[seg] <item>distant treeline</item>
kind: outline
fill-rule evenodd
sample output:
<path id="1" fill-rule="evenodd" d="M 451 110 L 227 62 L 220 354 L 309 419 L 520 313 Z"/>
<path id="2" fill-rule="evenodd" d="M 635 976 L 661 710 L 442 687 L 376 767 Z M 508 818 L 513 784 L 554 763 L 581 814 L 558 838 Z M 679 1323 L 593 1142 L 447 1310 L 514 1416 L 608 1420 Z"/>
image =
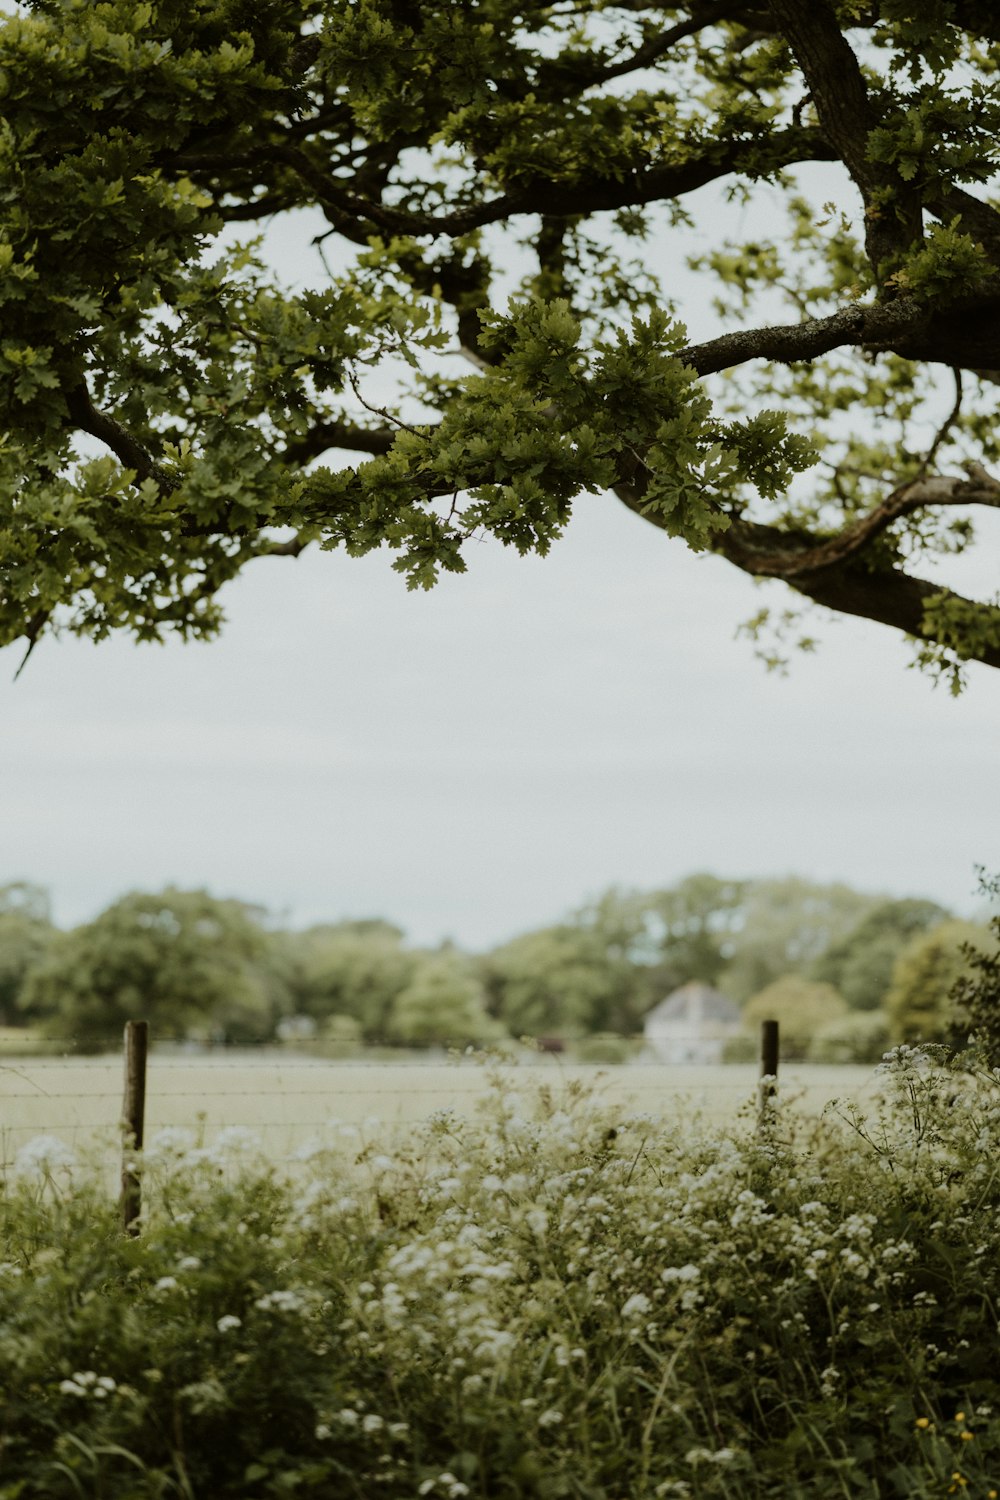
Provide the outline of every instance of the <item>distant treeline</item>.
<path id="1" fill-rule="evenodd" d="M 131 892 L 87 923 L 67 931 L 53 925 L 47 892 L 23 881 L 0 887 L 0 1021 L 93 1048 L 111 1041 L 127 1018 L 148 1018 L 160 1036 L 234 1042 L 313 1037 L 334 1050 L 376 1045 L 482 1044 L 526 1036 L 564 1040 L 636 1036 L 649 1009 L 690 979 L 711 984 L 742 1006 L 748 1029 L 765 1013 L 781 1020 L 787 1055 L 814 1055 L 820 1031 L 826 1060 L 867 1060 L 895 1040 L 945 1040 L 960 1026 L 947 995 L 968 965 L 965 947 L 996 945 L 988 928 L 960 920 L 936 902 L 917 898 L 893 899 L 797 878 L 738 880 L 697 873 L 664 890 L 639 891 L 614 888 L 557 924 L 525 933 L 483 954 L 468 953 L 447 942 L 431 950 L 410 945 L 401 929 L 382 917 L 332 922 L 288 931 L 251 903 L 170 887 L 158 893 Z"/>

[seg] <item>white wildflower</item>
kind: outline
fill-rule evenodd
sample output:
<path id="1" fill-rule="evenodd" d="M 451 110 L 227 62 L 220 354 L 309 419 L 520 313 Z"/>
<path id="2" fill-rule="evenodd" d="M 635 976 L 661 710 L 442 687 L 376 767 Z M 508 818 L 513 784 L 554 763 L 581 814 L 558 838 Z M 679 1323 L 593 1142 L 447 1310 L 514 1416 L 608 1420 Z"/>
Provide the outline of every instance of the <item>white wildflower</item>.
<path id="1" fill-rule="evenodd" d="M 436 1479 L 428 1479 L 423 1481 L 418 1488 L 418 1495 L 422 1496 L 431 1494 L 437 1491 L 452 1500 L 459 1500 L 470 1493 L 469 1487 L 459 1480 L 450 1471 L 444 1471 L 438 1475 Z"/>
<path id="2" fill-rule="evenodd" d="M 51 1177 L 58 1171 L 72 1171 L 77 1165 L 77 1157 L 70 1147 L 52 1135 L 39 1135 L 26 1142 L 18 1151 L 14 1162 L 13 1173 L 18 1177 L 45 1179 Z"/>
<path id="3" fill-rule="evenodd" d="M 245 1126 L 231 1125 L 223 1127 L 215 1138 L 212 1152 L 216 1156 L 230 1154 L 235 1155 L 244 1154 L 261 1149 L 261 1139 L 257 1132 Z"/>
<path id="4" fill-rule="evenodd" d="M 117 1383 L 112 1376 L 99 1376 L 92 1370 L 74 1372 L 72 1378 L 61 1381 L 59 1387 L 62 1393 L 79 1397 L 104 1400 L 117 1390 Z"/>
<path id="5" fill-rule="evenodd" d="M 736 1450 L 728 1447 L 724 1447 L 717 1450 L 710 1450 L 703 1447 L 690 1449 L 685 1456 L 685 1461 L 693 1466 L 705 1463 L 724 1465 L 732 1462 L 736 1456 Z"/>
<path id="6" fill-rule="evenodd" d="M 167 1126 L 156 1131 L 146 1145 L 144 1152 L 147 1162 L 173 1159 L 174 1161 L 190 1152 L 195 1147 L 195 1133 L 187 1127 Z"/>
<path id="7" fill-rule="evenodd" d="M 661 1280 L 666 1283 L 677 1282 L 694 1282 L 700 1278 L 700 1270 L 698 1266 L 690 1263 L 680 1267 L 667 1267 L 661 1273 Z"/>
<path id="8" fill-rule="evenodd" d="M 625 1319 L 642 1317 L 651 1311 L 652 1304 L 648 1296 L 642 1293 L 635 1293 L 626 1301 L 621 1310 L 621 1316 Z"/>
<path id="9" fill-rule="evenodd" d="M 253 1305 L 261 1311 L 301 1312 L 305 1310 L 306 1304 L 302 1296 L 297 1292 L 290 1290 L 275 1290 L 257 1299 Z"/>
<path id="10" fill-rule="evenodd" d="M 242 1321 L 238 1316 L 231 1314 L 227 1314 L 220 1317 L 217 1321 L 216 1328 L 223 1333 L 242 1327 Z"/>

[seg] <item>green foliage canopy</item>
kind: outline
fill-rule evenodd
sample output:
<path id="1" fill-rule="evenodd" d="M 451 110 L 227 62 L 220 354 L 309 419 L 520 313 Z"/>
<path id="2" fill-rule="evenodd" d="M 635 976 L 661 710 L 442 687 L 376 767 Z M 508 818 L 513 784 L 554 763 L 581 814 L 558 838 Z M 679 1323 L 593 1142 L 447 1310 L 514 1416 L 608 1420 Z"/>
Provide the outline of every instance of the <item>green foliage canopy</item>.
<path id="1" fill-rule="evenodd" d="M 814 965 L 813 977 L 833 984 L 852 1008 L 872 1012 L 882 1005 L 890 985 L 895 961 L 912 937 L 948 919 L 949 913 L 935 902 L 916 899 L 886 901 L 866 915 L 846 937 L 830 946 Z"/>
<path id="2" fill-rule="evenodd" d="M 997 1068 L 1000 1064 L 1000 910 L 995 909 L 988 923 L 989 938 L 986 942 L 971 943 L 965 953 L 966 969 L 955 984 L 951 997 L 953 1005 L 967 1023 L 977 1045 L 982 1049 L 990 1066 Z M 983 871 L 979 874 L 982 894 L 996 903 L 1000 900 L 1000 875 L 988 875 Z"/>
<path id="3" fill-rule="evenodd" d="M 396 999 L 414 977 L 415 955 L 404 947 L 402 930 L 380 919 L 363 919 L 320 925 L 299 934 L 289 934 L 286 940 L 294 957 L 296 969 L 295 992 L 298 1011 L 322 1022 L 334 1015 L 347 1016 L 358 1022 L 366 1039 L 382 1043 L 387 1038 L 389 1014 Z"/>
<path id="4" fill-rule="evenodd" d="M 815 0 L 592 4 L 560 8 L 519 0 L 104 0 L 31 0 L 26 13 L 0 19 L 0 642 L 35 641 L 45 629 L 204 636 L 219 627 L 218 591 L 252 559 L 318 545 L 362 553 L 386 544 L 412 587 L 464 568 L 465 543 L 486 532 L 523 552 L 549 549 L 581 493 L 613 495 L 656 528 L 830 609 L 881 621 L 916 639 L 919 662 L 959 686 L 964 659 L 1000 666 L 1000 607 L 923 575 L 922 562 L 970 547 L 977 513 L 1000 502 L 992 392 L 1000 318 L 1000 214 L 988 201 L 996 167 L 1000 30 L 993 7 L 970 0 L 861 5 Z M 694 193 L 712 184 L 740 202 L 771 193 L 773 233 L 717 245 L 696 267 L 719 289 L 722 335 L 691 343 L 671 278 Z M 320 219 L 330 275 L 291 292 L 265 263 L 254 231 L 283 215 L 308 236 Z M 812 163 L 838 171 L 837 206 L 821 213 L 805 194 Z"/>
<path id="5" fill-rule="evenodd" d="M 49 905 L 45 891 L 25 882 L 14 882 L 0 888 L 0 1025 L 22 1022 L 31 1016 L 30 1008 L 24 998 L 25 983 L 30 972 L 42 963 L 56 934 L 49 918 Z"/>
<path id="6" fill-rule="evenodd" d="M 388 1031 L 390 1038 L 408 1045 L 446 1044 L 457 1045 L 481 1044 L 506 1035 L 505 1028 L 486 1013 L 485 993 L 468 960 L 453 949 L 424 956 L 417 964 L 412 979 L 395 999 L 389 1018 Z"/>
<path id="7" fill-rule="evenodd" d="M 749 1029 L 756 1029 L 764 1019 L 773 1019 L 779 1023 L 781 1054 L 785 1059 L 800 1059 L 806 1056 L 815 1035 L 825 1025 L 843 1018 L 847 1013 L 846 1002 L 831 985 L 790 974 L 775 980 L 748 1001 L 743 1010 L 743 1022 Z"/>
<path id="8" fill-rule="evenodd" d="M 824 884 L 792 876 L 747 882 L 737 928 L 729 943 L 729 961 L 719 980 L 722 989 L 740 1003 L 786 974 L 805 971 L 833 944 L 844 937 L 866 913 L 879 904 L 878 899 L 840 883 Z"/>
<path id="9" fill-rule="evenodd" d="M 242 902 L 215 899 L 203 891 L 185 891 L 169 888 L 159 894 L 131 893 L 112 905 L 92 922 L 57 936 L 44 960 L 29 973 L 22 992 L 25 1010 L 47 1016 L 48 1027 L 87 1048 L 116 1042 L 126 1019 L 148 1019 L 161 1038 L 192 1035 L 226 1041 L 253 1040 L 270 1034 L 282 995 L 268 972 L 269 937 Z"/>
<path id="10" fill-rule="evenodd" d="M 491 952 L 483 962 L 483 974 L 490 1012 L 498 1017 L 513 1036 L 572 1036 L 594 1031 L 630 1029 L 622 1017 L 620 985 L 627 994 L 632 976 L 625 964 L 616 963 L 594 933 L 579 925 L 565 923 L 520 935 Z"/>
<path id="11" fill-rule="evenodd" d="M 956 1013 L 950 999 L 953 989 L 970 974 L 969 947 L 983 947 L 984 930 L 969 921 L 952 920 L 937 925 L 913 938 L 896 960 L 885 1004 L 894 1041 L 961 1043 L 967 1036 L 969 1027 L 964 1017 Z"/>

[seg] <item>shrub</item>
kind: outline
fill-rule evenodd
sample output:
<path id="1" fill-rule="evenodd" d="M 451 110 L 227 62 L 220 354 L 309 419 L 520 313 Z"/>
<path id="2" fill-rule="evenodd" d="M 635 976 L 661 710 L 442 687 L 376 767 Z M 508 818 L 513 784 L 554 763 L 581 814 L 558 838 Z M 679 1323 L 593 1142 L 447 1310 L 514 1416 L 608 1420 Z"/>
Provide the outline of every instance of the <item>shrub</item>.
<path id="1" fill-rule="evenodd" d="M 755 1028 L 764 1019 L 773 1019 L 779 1022 L 781 1057 L 786 1060 L 802 1060 L 807 1054 L 811 1039 L 819 1027 L 831 1020 L 847 1014 L 847 1004 L 832 985 L 790 974 L 772 982 L 749 1000 L 743 1009 L 743 1023 L 749 1028 Z"/>
<path id="2" fill-rule="evenodd" d="M 640 1046 L 627 1038 L 611 1033 L 596 1033 L 579 1039 L 573 1044 L 572 1052 L 576 1060 L 585 1063 L 619 1065 L 629 1062 L 637 1053 Z"/>
<path id="3" fill-rule="evenodd" d="M 854 1064 L 877 1063 L 888 1049 L 890 1040 L 887 1017 L 880 1011 L 859 1011 L 833 1020 L 819 1027 L 809 1045 L 808 1061 L 826 1064 Z"/>
<path id="4" fill-rule="evenodd" d="M 967 969 L 957 980 L 949 996 L 957 1024 L 964 1030 L 972 1031 L 975 1042 L 991 1067 L 1000 1064 L 1000 910 L 991 916 L 988 926 L 989 937 L 986 946 L 979 942 L 971 942 L 963 951 Z M 995 902 L 1000 901 L 1000 875 L 987 876 L 984 870 L 980 874 L 981 894 Z"/>
<path id="5" fill-rule="evenodd" d="M 322 1055 L 340 1058 L 351 1058 L 357 1056 L 362 1050 L 362 1025 L 355 1017 L 344 1014 L 331 1014 L 325 1020 L 321 1029 Z"/>
<path id="6" fill-rule="evenodd" d="M 726 1039 L 723 1046 L 722 1059 L 724 1063 L 737 1064 L 755 1062 L 760 1058 L 760 1041 L 759 1036 L 748 1031 L 736 1034 Z"/>
<path id="7" fill-rule="evenodd" d="M 581 1090 L 540 1090 L 533 1102 L 498 1091 L 480 1117 L 441 1116 L 395 1150 L 330 1131 L 293 1176 L 282 1176 L 235 1141 L 201 1150 L 175 1133 L 150 1147 L 146 1176 L 147 1214 L 139 1240 L 122 1239 L 111 1207 L 51 1143 L 33 1148 L 8 1183 L 0 1234 L 0 1496 L 7 1500 L 293 1497 L 608 1500 L 829 1500 L 917 1500 L 1000 1488 L 1000 1366 L 995 1353 L 1000 1277 L 1000 1074 L 932 1065 L 922 1054 L 900 1048 L 883 1070 L 884 1099 L 870 1119 L 846 1109 L 812 1125 L 779 1108 L 764 1132 L 683 1129 L 602 1112 Z"/>

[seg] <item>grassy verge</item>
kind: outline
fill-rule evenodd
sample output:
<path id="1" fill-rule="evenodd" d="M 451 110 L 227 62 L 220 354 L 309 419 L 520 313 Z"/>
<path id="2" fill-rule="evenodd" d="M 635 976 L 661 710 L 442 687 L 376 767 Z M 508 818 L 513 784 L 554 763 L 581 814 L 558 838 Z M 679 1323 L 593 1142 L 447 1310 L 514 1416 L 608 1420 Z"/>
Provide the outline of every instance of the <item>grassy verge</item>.
<path id="1" fill-rule="evenodd" d="M 58 1143 L 34 1143 L 5 1184 L 0 1265 L 0 1500 L 292 1497 L 615 1500 L 873 1497 L 992 1496 L 1000 1490 L 1000 1079 L 934 1066 L 904 1050 L 885 1072 L 885 1103 L 875 1116 L 810 1121 L 778 1112 L 759 1135 L 657 1124 L 598 1109 L 576 1089 L 518 1095 L 499 1085 L 471 1120 L 444 1113 L 391 1151 L 344 1136 L 318 1148 L 293 1181 L 280 1177 L 238 1132 L 204 1149 L 173 1131 L 148 1151 L 145 1220 L 139 1239 L 121 1238 L 112 1208 Z"/>
<path id="2" fill-rule="evenodd" d="M 0 1059 L 23 1057 L 58 1056 L 64 1054 L 71 1049 L 68 1042 L 46 1036 L 42 1033 L 30 1027 L 0 1027 Z"/>

